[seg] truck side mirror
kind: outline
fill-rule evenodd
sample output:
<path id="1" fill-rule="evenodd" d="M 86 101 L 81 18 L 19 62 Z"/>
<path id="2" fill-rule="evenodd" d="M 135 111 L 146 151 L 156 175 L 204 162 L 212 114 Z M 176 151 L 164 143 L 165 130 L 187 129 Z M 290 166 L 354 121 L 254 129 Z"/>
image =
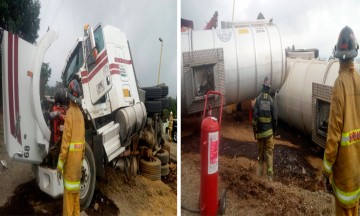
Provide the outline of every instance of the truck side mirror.
<path id="1" fill-rule="evenodd" d="M 84 30 L 85 42 L 84 40 L 85 46 L 85 58 L 88 65 L 95 64 L 98 52 L 97 51 L 95 41 L 93 30 L 93 28 L 88 25 L 86 25 L 84 26 Z"/>

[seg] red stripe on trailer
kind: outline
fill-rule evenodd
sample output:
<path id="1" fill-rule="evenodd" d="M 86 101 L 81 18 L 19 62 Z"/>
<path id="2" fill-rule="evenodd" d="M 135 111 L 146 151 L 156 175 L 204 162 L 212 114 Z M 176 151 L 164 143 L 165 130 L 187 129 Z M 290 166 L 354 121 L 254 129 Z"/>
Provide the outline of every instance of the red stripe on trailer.
<path id="1" fill-rule="evenodd" d="M 10 129 L 11 133 L 15 138 L 15 132 L 14 113 L 14 107 L 13 88 L 13 37 L 12 33 L 8 32 L 8 83 L 9 89 L 8 87 L 9 106 L 9 111 Z"/>
<path id="2" fill-rule="evenodd" d="M 115 58 L 115 62 L 127 64 L 132 64 L 132 60 L 128 60 L 121 58 Z"/>
<path id="3" fill-rule="evenodd" d="M 15 120 L 18 118 L 16 117 L 20 115 L 19 110 L 19 98 L 18 79 L 18 36 L 16 35 L 14 35 L 14 83 L 15 101 Z M 16 134 L 17 139 L 20 144 L 21 145 L 22 145 L 20 125 L 20 120 L 18 123 L 18 129 L 16 132 L 19 134 Z"/>

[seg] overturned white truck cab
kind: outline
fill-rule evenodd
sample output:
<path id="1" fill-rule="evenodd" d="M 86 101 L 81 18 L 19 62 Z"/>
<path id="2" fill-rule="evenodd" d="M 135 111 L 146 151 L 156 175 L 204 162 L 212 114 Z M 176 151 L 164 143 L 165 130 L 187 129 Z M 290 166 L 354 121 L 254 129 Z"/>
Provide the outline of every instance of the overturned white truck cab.
<path id="1" fill-rule="evenodd" d="M 137 173 L 137 159 L 143 151 L 139 151 L 139 144 L 144 143 L 150 151 L 146 155 L 151 156 L 160 150 L 160 145 L 162 141 L 160 113 L 169 105 L 167 100 L 168 88 L 165 84 L 141 89 L 138 84 L 128 42 L 125 34 L 115 27 L 98 25 L 94 30 L 90 26 L 85 26 L 85 36 L 77 40 L 73 49 L 69 55 L 62 73 L 62 81 L 64 88 L 70 79 L 78 79 L 84 94 L 81 98 L 80 107 L 83 113 L 86 127 L 86 146 L 85 157 L 83 161 L 80 191 L 80 203 L 82 208 L 87 208 L 91 201 L 95 187 L 96 175 L 104 175 L 104 164 L 115 161 L 120 162 L 128 169 L 133 168 L 132 173 Z M 41 190 L 53 197 L 61 196 L 63 192 L 62 182 L 59 184 L 56 178 L 56 164 L 61 143 L 61 136 L 63 124 L 63 116 L 55 121 L 47 118 L 45 114 L 54 110 L 61 111 L 64 116 L 67 108 L 68 96 L 65 88 L 59 89 L 55 96 L 55 100 L 47 110 L 41 106 L 43 102 L 39 95 L 40 74 L 45 52 L 56 38 L 56 33 L 50 30 L 35 46 L 4 30 L 2 44 L 2 71 L 4 126 L 4 132 L 5 144 L 8 155 L 14 160 L 33 164 L 33 169 L 39 186 Z"/>

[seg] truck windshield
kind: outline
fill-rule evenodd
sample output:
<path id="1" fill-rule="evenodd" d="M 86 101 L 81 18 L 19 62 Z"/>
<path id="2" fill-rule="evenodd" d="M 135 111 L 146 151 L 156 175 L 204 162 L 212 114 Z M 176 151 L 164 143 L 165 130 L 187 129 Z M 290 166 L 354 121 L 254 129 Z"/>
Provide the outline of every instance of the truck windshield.
<path id="1" fill-rule="evenodd" d="M 70 76 L 75 73 L 79 72 L 80 68 L 83 64 L 84 63 L 82 45 L 81 47 L 81 42 L 79 42 L 72 54 L 67 64 L 66 68 L 64 72 L 64 85 L 66 85 Z"/>

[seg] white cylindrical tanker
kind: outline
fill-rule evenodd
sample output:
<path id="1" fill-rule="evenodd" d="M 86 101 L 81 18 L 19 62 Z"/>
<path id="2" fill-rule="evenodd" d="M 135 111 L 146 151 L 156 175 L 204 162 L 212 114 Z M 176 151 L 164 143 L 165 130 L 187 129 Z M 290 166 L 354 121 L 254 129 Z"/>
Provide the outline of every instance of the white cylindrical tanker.
<path id="1" fill-rule="evenodd" d="M 238 103 L 244 100 L 256 97 L 260 93 L 263 80 L 267 76 L 270 78 L 273 89 L 280 88 L 285 79 L 285 57 L 280 34 L 278 28 L 269 20 L 258 20 L 253 22 L 227 23 L 227 27 L 223 29 L 218 29 L 184 32 L 181 37 L 182 55 L 182 74 L 181 78 L 182 112 L 184 115 L 202 111 L 203 107 L 204 94 L 209 90 L 217 90 L 224 94 L 226 104 L 234 103 Z"/>
<path id="2" fill-rule="evenodd" d="M 319 95 L 327 95 L 319 97 L 322 101 L 330 102 L 330 98 L 331 92 L 315 92 L 320 90 L 313 89 L 313 84 L 318 84 L 329 87 L 330 90 L 333 86 L 335 81 L 338 76 L 339 68 L 339 64 L 338 60 L 322 61 L 315 59 L 310 60 L 298 59 L 291 59 L 287 58 L 287 77 L 281 89 L 275 94 L 275 99 L 278 110 L 278 114 L 279 118 L 295 128 L 302 131 L 306 134 L 311 135 L 314 131 L 314 125 L 311 125 L 318 109 L 313 111 L 314 102 L 313 101 L 314 94 Z M 355 62 L 355 70 L 359 72 L 360 65 Z"/>

